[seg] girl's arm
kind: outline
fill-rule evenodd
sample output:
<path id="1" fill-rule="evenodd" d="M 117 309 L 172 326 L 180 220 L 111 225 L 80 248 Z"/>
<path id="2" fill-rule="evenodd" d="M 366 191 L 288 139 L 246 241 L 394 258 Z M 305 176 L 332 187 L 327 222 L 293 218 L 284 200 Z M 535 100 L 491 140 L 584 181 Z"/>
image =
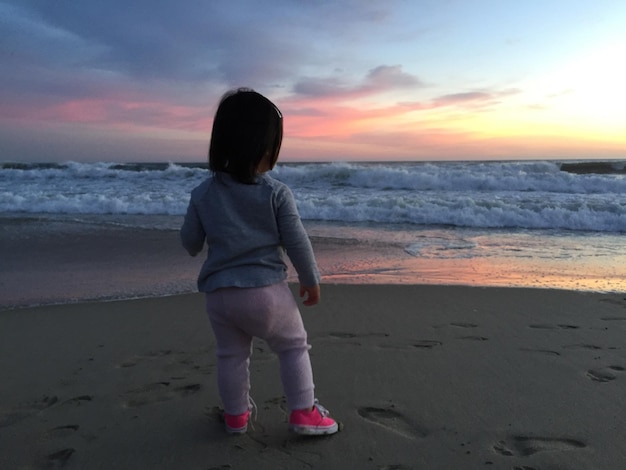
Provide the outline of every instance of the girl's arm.
<path id="1" fill-rule="evenodd" d="M 183 246 L 191 256 L 196 256 L 203 248 L 206 236 L 195 206 L 192 199 L 189 204 L 183 224 L 180 231 L 181 241 Z"/>
<path id="2" fill-rule="evenodd" d="M 308 295 L 308 300 L 312 301 L 315 296 L 319 297 L 319 286 L 320 278 L 311 243 L 302 223 L 291 191 L 285 185 L 285 190 L 281 192 L 279 203 L 277 209 L 277 221 L 282 244 L 286 252 L 298 274 L 299 280 L 302 287 Z M 317 286 L 317 294 L 315 294 L 315 287 Z"/>

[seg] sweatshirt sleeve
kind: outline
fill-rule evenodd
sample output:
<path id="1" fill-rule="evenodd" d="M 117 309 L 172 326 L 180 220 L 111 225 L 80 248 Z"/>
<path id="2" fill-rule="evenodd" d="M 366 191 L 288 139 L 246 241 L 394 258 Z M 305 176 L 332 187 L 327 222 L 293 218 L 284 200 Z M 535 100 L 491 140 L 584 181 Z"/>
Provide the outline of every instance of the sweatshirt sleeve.
<path id="1" fill-rule="evenodd" d="M 204 245 L 206 234 L 202 225 L 192 198 L 189 203 L 183 224 L 180 231 L 181 241 L 183 246 L 191 256 L 196 256 L 202 249 Z"/>
<path id="2" fill-rule="evenodd" d="M 282 190 L 278 193 L 277 210 L 277 222 L 282 244 L 287 254 L 298 274 L 299 280 L 302 285 L 307 287 L 311 287 L 319 284 L 320 280 L 320 276 L 314 255 L 311 243 L 302 223 L 292 192 L 287 186 L 283 186 Z"/>

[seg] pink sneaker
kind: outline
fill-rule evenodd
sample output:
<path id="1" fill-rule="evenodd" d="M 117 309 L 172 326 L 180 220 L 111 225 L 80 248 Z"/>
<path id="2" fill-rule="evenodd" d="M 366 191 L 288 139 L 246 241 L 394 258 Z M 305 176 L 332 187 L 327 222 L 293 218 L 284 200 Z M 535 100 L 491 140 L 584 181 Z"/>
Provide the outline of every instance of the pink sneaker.
<path id="1" fill-rule="evenodd" d="M 240 415 L 231 415 L 224 412 L 224 418 L 225 426 L 227 433 L 232 434 L 244 434 L 247 430 L 249 417 L 250 415 L 250 411 L 246 411 L 246 412 Z"/>
<path id="2" fill-rule="evenodd" d="M 246 432 L 248 427 L 248 424 L 251 412 L 253 413 L 253 419 L 256 420 L 257 407 L 254 401 L 250 396 L 249 399 L 249 409 L 245 413 L 238 415 L 231 415 L 225 412 L 224 411 L 223 416 L 227 433 L 232 434 L 242 434 Z"/>
<path id="3" fill-rule="evenodd" d="M 336 421 L 329 417 L 329 412 L 315 400 L 314 409 L 310 411 L 304 410 L 295 410 L 291 412 L 289 422 L 289 430 L 297 434 L 304 435 L 324 435 L 333 434 L 338 431 L 338 425 Z"/>

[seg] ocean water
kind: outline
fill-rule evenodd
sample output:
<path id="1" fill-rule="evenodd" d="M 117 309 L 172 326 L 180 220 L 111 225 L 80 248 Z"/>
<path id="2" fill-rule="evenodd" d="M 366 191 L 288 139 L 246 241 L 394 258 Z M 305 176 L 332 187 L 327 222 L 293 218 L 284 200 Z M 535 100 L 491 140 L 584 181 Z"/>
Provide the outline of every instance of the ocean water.
<path id="1" fill-rule="evenodd" d="M 292 187 L 303 220 L 314 242 L 333 245 L 340 261 L 326 264 L 325 278 L 339 282 L 415 282 L 537 286 L 626 292 L 626 161 L 587 161 L 426 162 L 412 163 L 280 163 L 270 174 Z M 204 164 L 135 164 L 70 162 L 59 164 L 0 164 L 0 212 L 4 218 L 30 217 L 161 230 L 177 230 L 188 203 L 190 190 L 210 175 Z"/>

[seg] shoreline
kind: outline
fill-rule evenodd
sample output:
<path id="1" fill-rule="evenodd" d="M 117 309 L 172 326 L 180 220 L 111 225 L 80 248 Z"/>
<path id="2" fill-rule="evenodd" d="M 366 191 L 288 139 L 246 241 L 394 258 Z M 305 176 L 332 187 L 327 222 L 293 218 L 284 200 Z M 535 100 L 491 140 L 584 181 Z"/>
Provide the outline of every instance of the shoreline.
<path id="1" fill-rule="evenodd" d="M 521 291 L 526 290 L 532 292 L 537 291 L 541 292 L 568 293 L 576 293 L 603 296 L 620 296 L 624 293 L 583 290 L 576 290 L 563 288 L 496 285 L 476 285 L 429 283 L 417 283 L 413 284 L 405 283 L 363 282 L 344 282 L 330 283 L 322 282 L 320 286 L 323 292 L 326 287 L 335 288 L 346 286 L 353 288 L 358 287 L 376 286 L 383 288 L 387 287 L 422 288 L 446 288 L 497 289 L 504 289 L 514 291 Z M 103 304 L 110 304 L 120 302 L 128 302 L 165 299 L 184 296 L 204 295 L 201 291 L 188 291 L 130 296 L 123 295 L 117 296 L 100 296 L 60 300 L 55 302 L 27 303 L 16 305 L 0 306 L 0 315 L 6 312 L 11 312 L 35 309 L 82 305 Z M 287 280 L 288 283 L 294 290 L 298 284 L 293 280 Z"/>
<path id="2" fill-rule="evenodd" d="M 189 257 L 180 246 L 178 230 L 129 227 L 121 225 L 33 218 L 4 218 L 0 234 L 0 257 L 3 261 L 0 271 L 0 310 L 23 308 L 27 306 L 168 296 L 196 292 L 196 277 L 204 257 L 202 253 L 195 258 Z M 409 253 L 404 244 L 391 242 L 375 243 L 329 237 L 325 225 L 308 227 L 324 284 L 373 284 L 526 287 L 596 292 L 626 292 L 626 275 L 620 273 L 623 268 L 616 257 L 608 264 L 606 256 L 582 265 L 574 260 L 510 259 L 494 256 L 433 258 Z M 288 281 L 297 281 L 294 270 L 290 266 Z"/>

